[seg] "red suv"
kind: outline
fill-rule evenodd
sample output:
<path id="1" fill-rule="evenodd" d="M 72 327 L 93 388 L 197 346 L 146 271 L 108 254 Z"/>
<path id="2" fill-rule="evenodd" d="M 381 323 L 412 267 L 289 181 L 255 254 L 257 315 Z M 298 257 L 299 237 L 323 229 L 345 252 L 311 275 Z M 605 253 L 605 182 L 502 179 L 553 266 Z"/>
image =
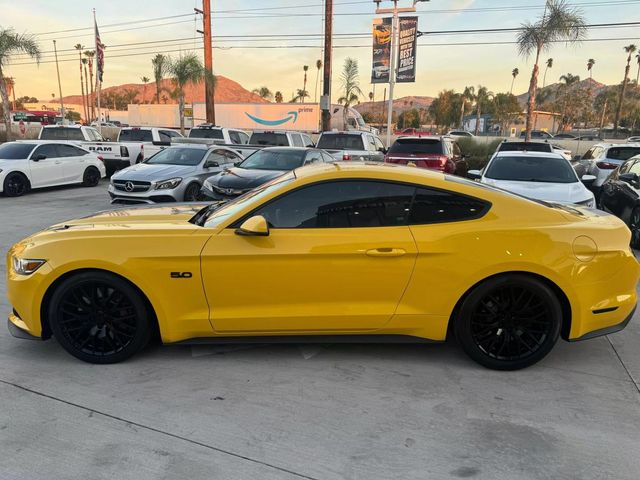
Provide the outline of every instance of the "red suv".
<path id="1" fill-rule="evenodd" d="M 397 139 L 388 151 L 385 157 L 385 163 L 405 164 L 414 163 L 417 167 L 431 169 L 462 176 L 466 176 L 468 168 L 465 158 L 456 142 L 446 137 L 402 137 Z"/>

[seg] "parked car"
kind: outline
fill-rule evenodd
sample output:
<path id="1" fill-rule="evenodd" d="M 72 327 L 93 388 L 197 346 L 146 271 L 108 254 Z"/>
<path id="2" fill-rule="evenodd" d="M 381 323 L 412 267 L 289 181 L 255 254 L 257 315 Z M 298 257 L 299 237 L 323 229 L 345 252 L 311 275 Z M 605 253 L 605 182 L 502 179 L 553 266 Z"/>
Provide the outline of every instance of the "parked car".
<path id="1" fill-rule="evenodd" d="M 183 138 L 180 132 L 168 128 L 146 127 L 124 127 L 119 132 L 117 140 L 127 146 L 127 148 L 132 149 L 134 153 L 141 152 L 143 158 L 149 158 L 166 147 L 170 146 L 174 139 Z M 129 165 L 124 164 L 119 168 L 123 168 Z"/>
<path id="2" fill-rule="evenodd" d="M 561 132 L 563 133 L 558 133 L 552 138 L 559 140 L 576 140 L 580 137 L 579 136 L 571 133 Z"/>
<path id="3" fill-rule="evenodd" d="M 592 188 L 598 200 L 600 191 L 603 184 L 610 174 L 619 166 L 632 157 L 640 154 L 640 143 L 630 144 L 614 144 L 600 143 L 593 146 L 582 156 L 580 161 L 585 164 L 589 174 L 596 176 Z"/>
<path id="4" fill-rule="evenodd" d="M 202 124 L 195 127 L 191 128 L 188 135 L 188 140 L 199 139 L 214 140 L 222 144 L 231 144 L 244 145 L 249 143 L 249 134 L 246 132 L 241 130 L 215 126 L 210 124 Z"/>
<path id="5" fill-rule="evenodd" d="M 611 173 L 602 185 L 599 200 L 599 205 L 603 210 L 613 214 L 622 219 L 628 226 L 632 233 L 631 240 L 631 246 L 636 249 L 640 248 L 640 154 L 626 161 Z"/>
<path id="6" fill-rule="evenodd" d="M 274 130 L 257 130 L 253 131 L 249 140 L 249 144 L 263 147 L 268 146 L 303 147 L 314 147 L 315 145 L 310 136 L 305 133 L 296 131 Z"/>
<path id="7" fill-rule="evenodd" d="M 317 146 L 331 155 L 335 160 L 342 161 L 376 161 L 383 162 L 386 149 L 378 136 L 367 132 L 357 131 L 331 131 L 329 132 L 323 132 L 319 138 Z"/>
<path id="8" fill-rule="evenodd" d="M 553 135 L 548 132 L 541 130 L 532 130 L 531 134 L 531 138 L 534 139 L 550 139 L 554 138 L 554 135 Z M 523 130 L 520 135 L 520 138 L 525 138 L 526 136 L 526 132 L 527 131 Z"/>
<path id="9" fill-rule="evenodd" d="M 627 139 L 627 143 L 640 143 L 640 136 L 632 136 Z"/>
<path id="10" fill-rule="evenodd" d="M 25 141 L 21 140 L 0 145 L 0 192 L 6 196 L 13 197 L 21 196 L 33 189 L 70 184 L 81 184 L 88 187 L 96 186 L 106 173 L 102 158 L 73 142 L 53 141 Z"/>
<path id="11" fill-rule="evenodd" d="M 113 203 L 145 203 L 195 201 L 199 199 L 202 186 L 205 179 L 244 160 L 238 153 L 228 148 L 220 146 L 192 145 L 178 145 L 167 148 L 141 163 L 121 170 L 112 176 L 108 190 Z"/>
<path id="12" fill-rule="evenodd" d="M 468 176 L 485 184 L 494 186 L 533 199 L 563 204 L 576 204 L 592 208 L 596 207 L 594 195 L 586 186 L 595 181 L 595 177 L 587 174 L 580 179 L 571 164 L 562 156 L 554 153 L 508 152 L 500 152 L 492 158 L 483 170 L 469 170 Z"/>
<path id="13" fill-rule="evenodd" d="M 118 128 L 118 125 L 114 124 L 116 123 L 108 122 L 97 122 L 95 121 L 90 124 L 91 127 L 95 127 L 114 128 Z"/>
<path id="14" fill-rule="evenodd" d="M 561 155 L 570 162 L 572 159 L 572 154 L 571 150 L 566 149 L 558 145 L 552 144 L 547 141 L 543 142 L 530 141 L 530 142 L 516 140 L 516 141 L 506 140 L 499 144 L 494 155 L 499 152 L 512 151 L 539 152 L 556 153 Z"/>
<path id="15" fill-rule="evenodd" d="M 447 136 L 454 137 L 466 137 L 471 138 L 475 137 L 475 135 L 469 132 L 462 130 L 453 130 L 449 132 L 448 131 Z"/>
<path id="16" fill-rule="evenodd" d="M 466 158 L 461 151 L 457 143 L 450 138 L 445 136 L 432 136 L 428 137 L 401 137 L 397 139 L 389 149 L 385 157 L 385 162 L 404 165 L 413 164 L 419 168 L 424 168 L 436 170 L 446 173 L 450 173 L 465 176 L 468 168 Z"/>
<path id="17" fill-rule="evenodd" d="M 204 183 L 201 194 L 204 199 L 211 200 L 229 200 L 245 193 L 287 172 L 303 166 L 318 163 L 331 162 L 335 160 L 327 153 L 315 148 L 269 147 L 256 152 L 237 165 L 207 179 Z"/>
<path id="18" fill-rule="evenodd" d="M 320 342 L 396 341 L 441 342 L 453 333 L 464 351 L 477 363 L 496 370 L 515 370 L 537 363 L 551 351 L 559 338 L 569 341 L 584 340 L 624 329 L 636 308 L 640 267 L 629 247 L 629 230 L 617 217 L 585 208 L 541 204 L 467 179 L 446 177 L 423 169 L 335 162 L 291 171 L 234 201 L 203 206 L 179 205 L 138 208 L 98 214 L 58 224 L 15 244 L 8 252 L 6 269 L 10 333 L 18 338 L 47 339 L 54 335 L 61 348 L 82 361 L 103 364 L 124 361 L 143 349 L 155 332 L 165 344 L 199 339 L 203 342 L 255 342 L 258 335 L 263 342 L 316 338 Z M 31 346 L 19 355 L 25 363 L 38 346 Z M 92 375 L 106 373 L 93 368 Z"/>

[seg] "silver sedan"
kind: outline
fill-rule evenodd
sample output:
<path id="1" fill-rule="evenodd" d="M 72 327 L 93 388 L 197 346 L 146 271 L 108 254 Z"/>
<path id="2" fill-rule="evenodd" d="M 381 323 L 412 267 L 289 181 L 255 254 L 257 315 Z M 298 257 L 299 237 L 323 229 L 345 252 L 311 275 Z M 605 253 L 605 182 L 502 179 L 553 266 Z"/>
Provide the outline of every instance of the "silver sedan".
<path id="1" fill-rule="evenodd" d="M 125 203 L 129 204 L 144 203 L 148 204 L 160 202 L 190 202 L 199 200 L 201 188 L 204 180 L 243 160 L 242 156 L 230 148 L 214 145 L 210 146 L 193 144 L 174 146 L 164 149 L 143 162 L 119 171 L 112 176 L 108 191 L 113 203 Z"/>

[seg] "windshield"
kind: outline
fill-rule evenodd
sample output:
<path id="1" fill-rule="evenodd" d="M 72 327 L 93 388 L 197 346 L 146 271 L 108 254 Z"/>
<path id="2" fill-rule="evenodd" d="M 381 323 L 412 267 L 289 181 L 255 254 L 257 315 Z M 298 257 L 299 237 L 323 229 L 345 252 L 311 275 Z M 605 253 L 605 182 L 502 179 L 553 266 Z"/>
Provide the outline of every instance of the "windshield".
<path id="1" fill-rule="evenodd" d="M 606 158 L 616 160 L 621 160 L 625 161 L 636 155 L 640 154 L 640 147 L 615 147 L 609 149 Z"/>
<path id="2" fill-rule="evenodd" d="M 151 130 L 131 129 L 124 129 L 120 131 L 118 139 L 121 142 L 136 142 L 140 141 L 145 142 L 153 142 L 152 134 Z"/>
<path id="3" fill-rule="evenodd" d="M 391 154 L 443 154 L 443 149 L 442 142 L 438 139 L 412 138 L 402 138 L 396 140 L 387 153 Z"/>
<path id="4" fill-rule="evenodd" d="M 364 150 L 362 135 L 331 134 L 322 134 L 318 142 L 317 148 L 324 149 L 354 150 Z"/>
<path id="5" fill-rule="evenodd" d="M 0 160 L 11 160 L 26 159 L 29 155 L 36 145 L 34 144 L 12 143 L 6 143 L 0 146 Z"/>
<path id="6" fill-rule="evenodd" d="M 282 133 L 256 133 L 254 132 L 251 137 L 249 143 L 256 145 L 279 146 L 289 146 L 286 134 Z"/>
<path id="7" fill-rule="evenodd" d="M 195 138 L 216 139 L 224 139 L 222 130 L 218 129 L 199 128 L 195 128 L 190 130 L 189 134 L 189 138 Z"/>
<path id="8" fill-rule="evenodd" d="M 267 170 L 289 171 L 302 166 L 306 151 L 304 150 L 261 150 L 254 153 L 237 166 L 240 168 L 246 169 Z"/>
<path id="9" fill-rule="evenodd" d="M 268 182 L 221 206 L 215 206 L 206 214 L 200 218 L 199 224 L 208 227 L 215 227 L 245 207 L 258 204 L 261 200 L 272 192 L 281 188 L 295 179 L 295 175 L 291 172 Z M 200 214 L 198 214 L 193 218 L 199 218 Z"/>
<path id="10" fill-rule="evenodd" d="M 558 183 L 574 183 L 578 182 L 577 175 L 569 163 L 564 158 L 524 156 L 498 156 L 491 162 L 487 171 L 484 177 L 496 180 L 522 181 L 531 182 Z"/>
<path id="11" fill-rule="evenodd" d="M 207 150 L 206 149 L 186 148 L 169 148 L 162 150 L 144 162 L 151 165 L 161 164 L 188 166 L 195 166 L 199 164 L 203 158 Z"/>
<path id="12" fill-rule="evenodd" d="M 72 128 L 57 127 L 53 128 L 43 128 L 42 133 L 41 131 L 40 139 L 47 140 L 84 140 L 82 132 L 80 128 Z"/>
<path id="13" fill-rule="evenodd" d="M 506 142 L 499 145 L 498 151 L 502 152 L 509 151 L 521 151 L 542 152 L 546 152 L 551 153 L 552 149 L 551 145 L 546 143 L 540 143 L 518 142 Z"/>

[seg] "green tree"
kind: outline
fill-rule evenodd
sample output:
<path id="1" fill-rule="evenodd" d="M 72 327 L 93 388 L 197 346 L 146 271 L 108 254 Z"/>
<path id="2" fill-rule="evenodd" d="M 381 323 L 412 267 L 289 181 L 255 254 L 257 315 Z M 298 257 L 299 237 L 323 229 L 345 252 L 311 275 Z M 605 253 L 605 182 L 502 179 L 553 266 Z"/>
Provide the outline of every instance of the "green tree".
<path id="1" fill-rule="evenodd" d="M 510 93 L 513 93 L 514 83 L 516 78 L 519 74 L 519 70 L 518 68 L 514 68 L 512 71 L 512 82 L 511 86 Z"/>
<path id="2" fill-rule="evenodd" d="M 476 115 L 475 136 L 479 135 L 480 131 L 480 122 L 482 110 L 489 104 L 494 94 L 488 90 L 487 87 L 482 86 L 478 86 L 476 97 Z"/>
<path id="3" fill-rule="evenodd" d="M 592 58 L 588 60 L 587 65 L 587 69 L 590 76 L 590 83 L 591 83 L 593 78 L 592 71 L 596 61 Z"/>
<path id="4" fill-rule="evenodd" d="M 193 53 L 185 53 L 174 59 L 168 58 L 168 74 L 171 75 L 179 105 L 180 127 L 180 131 L 184 136 L 184 122 L 185 88 L 187 84 L 191 83 L 196 84 L 201 82 L 204 77 L 204 67 L 198 57 Z"/>
<path id="5" fill-rule="evenodd" d="M 526 121 L 526 141 L 530 140 L 536 106 L 536 96 L 538 84 L 539 64 L 541 54 L 549 50 L 554 43 L 559 42 L 571 43 L 580 41 L 586 36 L 587 30 L 586 23 L 580 11 L 570 6 L 567 0 L 547 0 L 544 15 L 534 23 L 528 22 L 523 24 L 518 35 L 517 41 L 519 54 L 526 58 L 534 54 L 535 58 L 529 86 L 528 95 Z"/>
<path id="6" fill-rule="evenodd" d="M 622 85 L 620 91 L 620 95 L 618 103 L 614 120 L 614 137 L 617 132 L 619 124 L 626 91 L 629 74 L 631 66 L 632 55 L 638 50 L 635 44 L 631 44 L 625 47 L 624 46 L 624 51 L 628 54 L 625 69 L 624 77 Z"/>
<path id="7" fill-rule="evenodd" d="M 282 103 L 283 101 L 283 96 L 282 92 L 278 91 L 276 91 L 274 95 L 275 102 L 278 103 Z"/>
<path id="8" fill-rule="evenodd" d="M 90 112 L 91 118 L 95 118 L 95 111 L 94 92 L 93 71 L 93 59 L 95 55 L 95 50 L 89 50 L 82 53 L 87 57 L 89 74 L 89 88 L 87 92 L 88 97 L 87 100 L 87 108 Z M 85 80 L 86 83 L 86 77 Z"/>
<path id="9" fill-rule="evenodd" d="M 317 60 L 316 63 L 316 68 L 317 70 L 314 94 L 314 103 L 317 103 L 318 85 L 320 71 L 323 65 L 322 60 Z"/>
<path id="10" fill-rule="evenodd" d="M 302 91 L 306 91 L 307 79 L 307 74 L 309 67 L 308 65 L 304 65 L 303 68 L 304 74 L 304 78 L 303 87 Z M 301 102 L 303 101 L 302 99 Z"/>
<path id="11" fill-rule="evenodd" d="M 73 47 L 78 50 L 79 58 L 80 80 L 81 86 L 81 94 L 85 118 L 88 120 L 89 118 L 88 100 L 85 94 L 84 84 L 83 67 L 83 63 L 82 52 L 84 48 L 83 44 L 78 43 Z"/>
<path id="12" fill-rule="evenodd" d="M 309 93 L 305 90 L 298 89 L 293 97 L 290 101 L 289 103 L 294 103 L 298 102 L 303 103 L 305 98 L 310 97 Z"/>
<path id="13" fill-rule="evenodd" d="M 143 95 L 142 102 L 143 104 L 146 103 L 146 92 L 147 84 L 150 80 L 148 77 L 144 76 L 140 78 L 143 83 Z"/>
<path id="14" fill-rule="evenodd" d="M 348 56 L 344 63 L 340 81 L 341 85 L 341 95 L 338 100 L 339 104 L 343 105 L 343 129 L 347 129 L 348 110 L 351 105 L 357 102 L 360 96 L 364 95 L 359 86 L 359 74 L 358 61 Z"/>
<path id="15" fill-rule="evenodd" d="M 508 124 L 512 122 L 521 115 L 522 110 L 516 96 L 510 93 L 498 93 L 492 98 L 493 110 L 493 119 L 494 123 L 498 124 L 503 135 L 504 135 Z"/>
<path id="16" fill-rule="evenodd" d="M 167 57 L 161 54 L 157 54 L 151 61 L 153 68 L 153 73 L 156 86 L 156 103 L 160 105 L 160 100 L 161 84 L 163 79 L 167 72 L 169 66 Z"/>
<path id="17" fill-rule="evenodd" d="M 443 127 L 447 128 L 454 124 L 458 120 L 459 106 L 457 102 L 456 93 L 452 90 L 442 90 L 432 102 L 428 109 L 428 112 L 436 125 L 439 127 Z"/>
<path id="18" fill-rule="evenodd" d="M 472 86 L 466 86 L 461 96 L 461 101 L 460 118 L 458 126 L 462 129 L 464 122 L 464 117 L 466 112 L 466 108 L 467 104 L 471 105 L 476 99 L 475 92 L 475 88 Z"/>
<path id="19" fill-rule="evenodd" d="M 67 110 L 65 114 L 65 118 L 73 122 L 78 122 L 81 120 L 81 116 L 79 112 L 68 110 Z"/>
<path id="20" fill-rule="evenodd" d="M 545 69 L 543 77 L 543 89 L 546 85 L 546 77 L 548 69 L 552 68 L 553 66 L 553 62 L 554 62 L 553 58 L 548 58 L 546 62 Z"/>
<path id="21" fill-rule="evenodd" d="M 272 92 L 271 91 L 268 87 L 264 86 L 263 87 L 257 88 L 252 90 L 252 93 L 256 94 L 262 98 L 266 100 L 270 100 L 273 96 Z"/>
<path id="22" fill-rule="evenodd" d="M 0 28 L 0 94 L 3 110 L 3 117 L 6 129 L 6 137 L 7 141 L 11 140 L 11 127 L 10 106 L 4 71 L 10 62 L 13 55 L 20 54 L 25 54 L 32 58 L 39 63 L 41 56 L 41 51 L 39 45 L 32 35 L 26 34 L 19 34 L 10 28 Z"/>

